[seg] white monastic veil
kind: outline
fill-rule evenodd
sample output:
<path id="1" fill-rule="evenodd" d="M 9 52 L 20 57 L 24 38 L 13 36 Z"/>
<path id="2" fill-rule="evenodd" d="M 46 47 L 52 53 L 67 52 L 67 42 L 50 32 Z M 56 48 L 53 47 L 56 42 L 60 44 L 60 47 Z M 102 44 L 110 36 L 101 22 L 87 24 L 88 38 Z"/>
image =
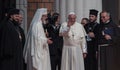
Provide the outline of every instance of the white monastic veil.
<path id="1" fill-rule="evenodd" d="M 27 70 L 33 70 L 33 66 L 36 70 L 51 70 L 50 63 L 49 51 L 47 41 L 47 39 L 44 32 L 42 24 L 41 18 L 43 14 L 47 14 L 47 9 L 45 8 L 40 8 L 42 9 L 38 9 L 35 14 L 31 23 L 30 26 L 27 37 L 23 52 L 23 56 L 25 60 L 25 63 L 27 63 Z"/>

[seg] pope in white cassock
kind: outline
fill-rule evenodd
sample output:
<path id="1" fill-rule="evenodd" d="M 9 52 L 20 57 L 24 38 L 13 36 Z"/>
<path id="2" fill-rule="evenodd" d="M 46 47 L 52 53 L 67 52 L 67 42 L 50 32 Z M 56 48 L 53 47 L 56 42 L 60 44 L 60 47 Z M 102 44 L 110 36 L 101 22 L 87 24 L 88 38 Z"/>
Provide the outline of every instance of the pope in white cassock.
<path id="1" fill-rule="evenodd" d="M 52 43 L 52 41 L 45 37 L 47 36 L 45 35 L 44 30 L 42 24 L 41 18 L 45 16 L 42 15 L 47 15 L 47 9 L 45 8 L 40 8 L 42 9 L 38 9 L 35 14 L 35 15 L 32 21 L 28 32 L 27 39 L 25 45 L 23 54 L 25 61 L 27 65 L 27 70 L 51 70 L 50 59 L 49 53 L 48 44 Z"/>
<path id="2" fill-rule="evenodd" d="M 76 16 L 74 12 L 70 12 L 68 16 L 68 22 L 63 23 L 60 30 L 60 35 L 62 35 L 64 39 L 64 45 L 63 49 L 62 58 L 61 70 L 84 70 L 84 62 L 83 58 L 86 57 L 87 49 L 85 35 L 86 37 L 86 33 L 83 26 L 79 23 L 76 22 Z"/>

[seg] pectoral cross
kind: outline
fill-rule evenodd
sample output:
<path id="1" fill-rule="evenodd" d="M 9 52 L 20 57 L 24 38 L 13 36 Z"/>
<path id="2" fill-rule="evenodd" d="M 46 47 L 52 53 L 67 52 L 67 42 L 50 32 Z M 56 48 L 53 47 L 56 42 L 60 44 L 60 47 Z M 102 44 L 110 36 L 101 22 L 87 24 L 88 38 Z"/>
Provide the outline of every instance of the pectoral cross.
<path id="1" fill-rule="evenodd" d="M 46 37 L 50 37 L 49 36 L 47 29 L 45 29 L 45 30 Z"/>
<path id="2" fill-rule="evenodd" d="M 72 34 L 72 37 L 74 37 L 74 32 L 75 31 L 71 30 Z"/>
<path id="3" fill-rule="evenodd" d="M 20 41 L 22 41 L 22 37 L 20 31 L 18 27 L 16 27 L 16 30 L 18 34 Z"/>
<path id="4" fill-rule="evenodd" d="M 22 37 L 19 33 L 19 37 L 20 41 L 22 41 Z"/>
<path id="5" fill-rule="evenodd" d="M 74 34 L 71 35 L 74 37 Z"/>
<path id="6" fill-rule="evenodd" d="M 20 32 L 17 30 L 19 37 L 20 41 L 22 41 L 22 37 Z"/>

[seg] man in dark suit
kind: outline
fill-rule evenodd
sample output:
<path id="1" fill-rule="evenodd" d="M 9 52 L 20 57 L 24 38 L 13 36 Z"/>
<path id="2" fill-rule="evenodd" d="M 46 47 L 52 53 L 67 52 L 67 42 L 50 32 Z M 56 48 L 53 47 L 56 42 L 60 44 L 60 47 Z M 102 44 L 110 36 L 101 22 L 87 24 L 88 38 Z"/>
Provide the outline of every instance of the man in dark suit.
<path id="1" fill-rule="evenodd" d="M 48 37 L 50 37 L 53 42 L 52 44 L 49 44 L 50 57 L 51 63 L 51 68 L 52 70 L 56 70 L 58 66 L 58 70 L 60 70 L 61 64 L 62 48 L 63 46 L 63 38 L 60 36 L 59 35 L 60 24 L 59 21 L 60 15 L 57 13 L 53 13 L 52 18 L 51 16 L 51 21 L 52 21 L 50 25 L 49 23 L 49 26 L 47 30 L 48 32 Z"/>

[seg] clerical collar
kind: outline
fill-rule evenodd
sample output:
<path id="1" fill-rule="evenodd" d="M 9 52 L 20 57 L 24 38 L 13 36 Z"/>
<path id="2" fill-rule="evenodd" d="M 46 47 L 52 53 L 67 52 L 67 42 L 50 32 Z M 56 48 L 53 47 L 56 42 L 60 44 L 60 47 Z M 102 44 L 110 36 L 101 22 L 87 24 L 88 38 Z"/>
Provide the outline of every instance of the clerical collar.
<path id="1" fill-rule="evenodd" d="M 111 21 L 109 20 L 104 23 L 106 24 L 110 22 Z"/>
<path id="2" fill-rule="evenodd" d="M 59 28 L 60 24 L 56 25 L 52 25 L 55 30 L 56 27 Z"/>

